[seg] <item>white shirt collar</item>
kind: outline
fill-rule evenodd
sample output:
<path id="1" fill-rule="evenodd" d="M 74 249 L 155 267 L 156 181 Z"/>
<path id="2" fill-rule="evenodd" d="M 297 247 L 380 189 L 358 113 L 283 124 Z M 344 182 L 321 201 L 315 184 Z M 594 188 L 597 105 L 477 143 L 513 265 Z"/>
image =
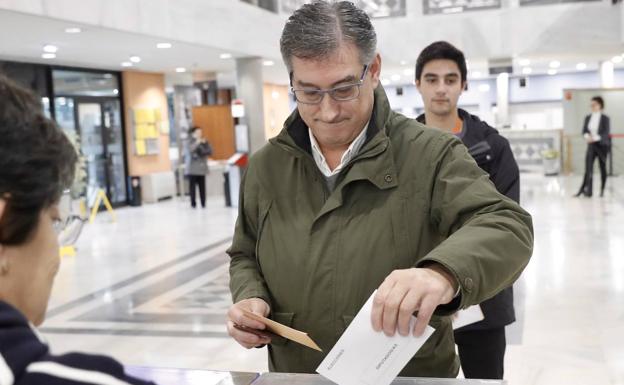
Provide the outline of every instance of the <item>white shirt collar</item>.
<path id="1" fill-rule="evenodd" d="M 344 167 L 360 150 L 364 144 L 368 127 L 368 122 L 367 124 L 358 136 L 356 137 L 342 156 L 340 164 L 333 170 L 331 170 L 327 163 L 325 158 L 321 151 L 319 146 L 310 128 L 308 128 L 308 131 L 312 149 L 312 154 L 316 164 L 319 169 L 324 176 L 330 177 L 338 174 Z"/>

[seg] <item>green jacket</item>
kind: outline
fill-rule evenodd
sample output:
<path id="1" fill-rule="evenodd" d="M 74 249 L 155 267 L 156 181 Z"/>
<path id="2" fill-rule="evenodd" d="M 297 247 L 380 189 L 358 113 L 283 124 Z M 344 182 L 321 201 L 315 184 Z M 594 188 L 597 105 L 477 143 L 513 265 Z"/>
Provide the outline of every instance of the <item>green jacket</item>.
<path id="1" fill-rule="evenodd" d="M 514 282 L 528 262 L 532 252 L 533 238 L 531 216 L 515 203 L 497 192 L 486 174 L 476 164 L 460 141 L 453 136 L 425 126 L 391 110 L 382 87 L 375 90 L 375 103 L 365 145 L 341 172 L 334 191 L 330 192 L 311 155 L 307 127 L 296 110 L 289 118 L 280 134 L 252 156 L 241 187 L 239 213 L 230 254 L 231 289 L 234 302 L 253 297 L 263 298 L 271 307 L 271 319 L 308 333 L 326 353 L 320 353 L 289 341 L 274 339 L 269 347 L 269 366 L 271 371 L 313 373 L 322 360 L 372 293 L 393 270 L 410 268 L 434 261 L 444 265 L 460 283 L 461 295 L 449 305 L 439 307 L 430 324 L 437 330 L 401 372 L 401 376 L 456 377 L 459 366 L 455 353 L 450 314 L 458 309 L 482 302 Z"/>

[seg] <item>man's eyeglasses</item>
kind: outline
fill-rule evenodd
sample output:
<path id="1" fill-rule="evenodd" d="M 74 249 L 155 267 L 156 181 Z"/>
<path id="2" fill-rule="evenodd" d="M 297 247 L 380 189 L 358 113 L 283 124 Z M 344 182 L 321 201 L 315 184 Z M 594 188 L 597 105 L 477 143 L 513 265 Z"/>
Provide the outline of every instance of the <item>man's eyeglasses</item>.
<path id="1" fill-rule="evenodd" d="M 296 101 L 303 104 L 315 105 L 320 104 L 325 94 L 329 94 L 332 99 L 336 101 L 349 101 L 358 98 L 360 93 L 360 88 L 364 81 L 369 65 L 365 65 L 361 76 L 358 82 L 350 84 L 338 86 L 330 89 L 320 89 L 308 88 L 296 89 L 291 86 L 291 91 L 294 95 Z"/>

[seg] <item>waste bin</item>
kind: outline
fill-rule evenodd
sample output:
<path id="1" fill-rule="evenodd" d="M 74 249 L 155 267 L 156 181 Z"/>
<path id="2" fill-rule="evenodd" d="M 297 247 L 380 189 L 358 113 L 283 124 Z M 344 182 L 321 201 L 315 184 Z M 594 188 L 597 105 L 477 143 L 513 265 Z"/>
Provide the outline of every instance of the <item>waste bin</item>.
<path id="1" fill-rule="evenodd" d="M 555 176 L 559 174 L 559 151 L 553 149 L 549 149 L 542 152 L 544 175 L 549 176 Z"/>
<path id="2" fill-rule="evenodd" d="M 239 195 L 239 191 L 243 170 L 247 164 L 248 155 L 245 153 L 236 153 L 228 159 L 226 170 L 224 173 L 224 193 L 227 207 L 238 207 Z"/>
<path id="3" fill-rule="evenodd" d="M 142 202 L 141 193 L 142 195 L 141 188 L 141 180 L 139 176 L 130 176 L 129 179 L 129 202 L 130 206 L 141 206 Z"/>

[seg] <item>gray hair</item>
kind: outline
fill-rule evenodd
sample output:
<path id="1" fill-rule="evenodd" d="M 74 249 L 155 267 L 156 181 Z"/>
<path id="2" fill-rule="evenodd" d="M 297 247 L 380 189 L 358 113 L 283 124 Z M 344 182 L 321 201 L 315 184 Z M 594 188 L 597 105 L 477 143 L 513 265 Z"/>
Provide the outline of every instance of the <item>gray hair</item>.
<path id="1" fill-rule="evenodd" d="M 354 44 L 359 50 L 361 63 L 365 65 L 371 63 L 375 56 L 377 39 L 375 31 L 367 14 L 349 1 L 330 2 L 323 0 L 316 0 L 311 3 L 303 5 L 290 16 L 284 27 L 280 41 L 281 54 L 289 72 L 292 72 L 292 57 L 303 59 L 321 59 L 326 58 L 335 52 L 341 43 L 348 42 Z"/>

